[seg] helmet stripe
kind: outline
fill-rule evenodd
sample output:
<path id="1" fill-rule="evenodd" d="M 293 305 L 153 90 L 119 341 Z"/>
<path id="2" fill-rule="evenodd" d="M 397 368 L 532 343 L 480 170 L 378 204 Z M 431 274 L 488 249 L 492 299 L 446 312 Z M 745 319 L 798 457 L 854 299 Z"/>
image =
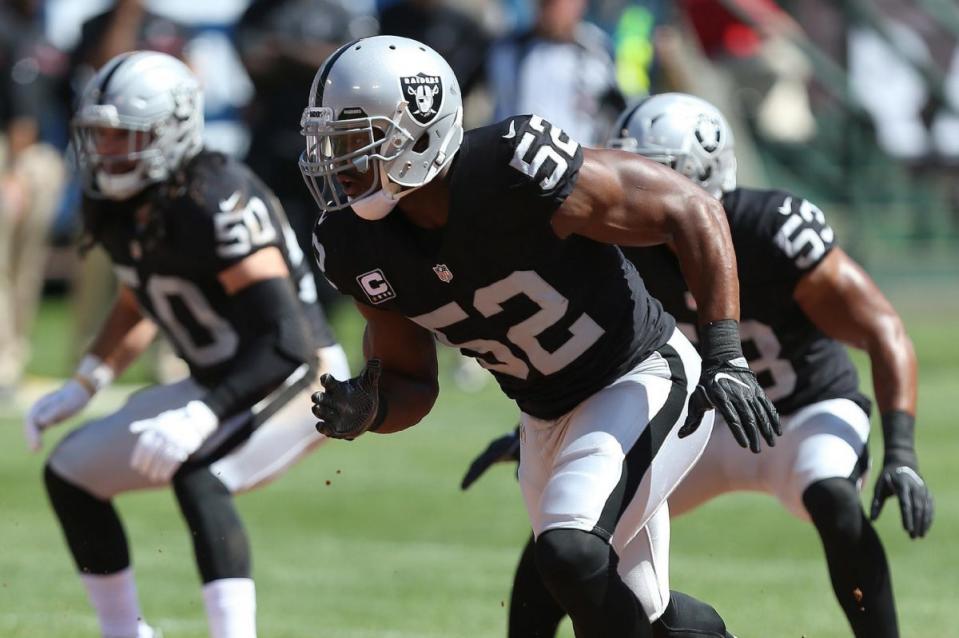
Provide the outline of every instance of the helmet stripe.
<path id="1" fill-rule="evenodd" d="M 101 105 L 105 103 L 106 89 L 112 77 L 124 62 L 132 56 L 128 55 L 123 55 L 116 63 L 106 74 L 101 84 L 98 102 Z"/>
<path id="2" fill-rule="evenodd" d="M 316 104 L 313 106 L 321 106 L 326 82 L 336 60 L 351 47 L 362 39 L 356 39 L 342 46 L 333 53 L 330 56 L 320 71 L 318 76 L 315 81 L 316 85 L 315 89 L 316 99 Z"/>
<path id="3" fill-rule="evenodd" d="M 620 129 L 622 128 L 626 128 L 635 114 L 653 95 L 647 95 L 641 99 L 620 118 L 617 123 Z"/>

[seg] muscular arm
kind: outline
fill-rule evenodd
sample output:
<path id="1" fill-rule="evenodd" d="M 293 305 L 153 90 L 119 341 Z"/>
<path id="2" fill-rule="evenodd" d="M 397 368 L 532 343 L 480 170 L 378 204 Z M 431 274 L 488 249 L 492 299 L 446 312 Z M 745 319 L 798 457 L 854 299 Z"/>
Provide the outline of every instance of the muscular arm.
<path id="1" fill-rule="evenodd" d="M 367 322 L 363 343 L 364 354 L 367 359 L 376 358 L 381 361 L 382 369 L 379 388 L 388 406 L 385 420 L 376 430 L 380 433 L 391 433 L 400 431 L 415 425 L 429 413 L 438 395 L 438 373 L 435 340 L 430 332 L 396 313 L 384 311 L 359 303 L 358 307 Z"/>
<path id="2" fill-rule="evenodd" d="M 912 538 L 923 537 L 928 531 L 934 518 L 934 502 L 930 490 L 919 473 L 919 465 L 914 443 L 917 376 L 917 362 L 912 344 L 897 313 L 868 275 L 840 249 L 834 248 L 822 262 L 800 280 L 794 292 L 794 298 L 817 327 L 827 335 L 867 352 L 870 356 L 875 396 L 881 412 L 884 443 L 883 465 L 879 471 L 869 516 L 876 521 L 887 498 L 894 495 L 898 498 L 903 527 Z"/>
<path id="3" fill-rule="evenodd" d="M 707 411 L 714 408 L 721 414 L 739 444 L 759 453 L 761 437 L 772 447 L 781 430 L 775 410 L 764 394 L 755 376 L 748 368 L 742 352 L 738 327 L 739 311 L 739 286 L 736 258 L 724 209 L 720 203 L 681 174 L 634 154 L 620 151 L 584 149 L 584 158 L 574 189 L 551 219 L 554 231 L 561 237 L 577 234 L 600 242 L 629 246 L 640 246 L 669 243 L 676 253 L 685 279 L 698 307 L 700 350 L 703 361 L 698 388 L 690 400 L 687 418 L 678 436 L 687 436 L 697 429 Z"/>
<path id="4" fill-rule="evenodd" d="M 735 255 L 724 211 L 719 202 L 679 173 L 632 153 L 612 150 L 584 149 L 584 161 L 574 190 L 552 217 L 553 230 L 562 238 L 575 234 L 606 243 L 628 246 L 645 246 L 670 242 L 674 247 L 689 288 L 697 302 L 701 325 L 720 319 L 739 319 L 739 289 Z"/>
<path id="5" fill-rule="evenodd" d="M 133 291 L 125 286 L 121 285 L 112 308 L 87 352 L 96 356 L 111 368 L 118 377 L 149 345 L 157 333 L 157 327 L 151 320 L 143 316 Z"/>
<path id="6" fill-rule="evenodd" d="M 279 248 L 271 246 L 254 252 L 218 273 L 218 278 L 237 309 L 234 315 L 243 318 L 236 327 L 240 337 L 240 347 L 228 373 L 203 400 L 220 420 L 251 407 L 285 382 L 289 382 L 315 362 L 315 348 L 289 275 L 287 265 Z"/>
<path id="7" fill-rule="evenodd" d="M 800 280 L 793 295 L 804 312 L 824 334 L 868 353 L 871 364 L 875 396 L 882 414 L 898 409 L 915 416 L 917 392 L 917 363 L 913 346 L 896 311 L 868 275 L 839 248 L 834 248 L 820 264 Z"/>
<path id="8" fill-rule="evenodd" d="M 251 254 L 235 264 L 220 272 L 217 277 L 227 294 L 234 296 L 246 288 L 258 282 L 276 278 L 284 279 L 289 276 L 289 271 L 285 261 L 279 249 L 275 247 L 270 247 Z"/>

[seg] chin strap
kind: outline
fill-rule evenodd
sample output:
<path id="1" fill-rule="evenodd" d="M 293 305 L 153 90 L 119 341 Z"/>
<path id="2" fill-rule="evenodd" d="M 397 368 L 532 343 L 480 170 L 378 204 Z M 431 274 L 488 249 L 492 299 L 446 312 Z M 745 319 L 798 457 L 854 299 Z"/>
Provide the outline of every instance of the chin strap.
<path id="1" fill-rule="evenodd" d="M 380 180 L 380 188 L 366 196 L 350 202 L 351 207 L 357 216 L 368 221 L 374 221 L 382 219 L 394 209 L 401 198 L 418 189 L 419 186 L 404 189 L 390 181 L 385 171 L 381 166 L 377 166 L 377 170 Z"/>
<path id="2" fill-rule="evenodd" d="M 458 135 L 462 140 L 462 118 L 463 110 L 461 108 L 456 111 L 454 126 L 449 129 L 441 144 L 434 162 L 437 171 L 441 171 L 446 168 L 455 153 L 448 155 L 447 151 L 450 145 Z M 457 151 L 459 146 L 457 143 Z"/>
<path id="3" fill-rule="evenodd" d="M 125 199 L 134 195 L 141 191 L 146 185 L 146 181 L 143 176 L 143 167 L 139 165 L 136 169 L 122 174 L 112 175 L 99 171 L 96 174 L 96 185 L 100 192 L 107 197 L 119 199 Z"/>
<path id="4" fill-rule="evenodd" d="M 354 201 L 350 201 L 350 206 L 357 216 L 368 221 L 374 221 L 382 219 L 396 206 L 399 201 L 399 197 L 392 197 L 385 192 L 382 187 L 372 194 Z"/>

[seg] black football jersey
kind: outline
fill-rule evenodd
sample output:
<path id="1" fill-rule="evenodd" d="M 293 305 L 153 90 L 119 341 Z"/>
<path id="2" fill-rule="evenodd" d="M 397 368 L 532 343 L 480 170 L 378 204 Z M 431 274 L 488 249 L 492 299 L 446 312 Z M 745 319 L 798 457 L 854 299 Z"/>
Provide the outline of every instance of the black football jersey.
<path id="1" fill-rule="evenodd" d="M 818 330 L 793 298 L 795 287 L 802 276 L 817 266 L 834 246 L 834 234 L 820 209 L 808 201 L 785 192 L 772 190 L 750 190 L 741 188 L 725 194 L 723 200 L 737 257 L 740 285 L 741 320 L 740 327 L 744 354 L 768 396 L 781 414 L 787 415 L 808 404 L 831 398 L 850 398 L 869 412 L 870 401 L 859 392 L 857 373 L 844 347 Z M 695 341 L 696 314 L 694 301 L 683 280 L 676 257 L 667 247 L 658 246 L 651 248 L 623 248 L 624 252 L 643 276 L 651 292 L 676 319 L 684 333 Z"/>
<path id="2" fill-rule="evenodd" d="M 88 198 L 83 199 L 85 223 L 92 240 L 102 245 L 110 256 L 119 281 L 133 289 L 144 313 L 154 320 L 188 364 L 195 379 L 208 386 L 216 383 L 229 368 L 232 360 L 243 347 L 238 328 L 245 316 L 256 309 L 237 307 L 217 278 L 219 273 L 266 246 L 280 247 L 318 348 L 334 343 L 318 301 L 312 273 L 276 198 L 246 166 L 219 153 L 203 152 L 193 159 L 180 174 L 162 184 L 151 187 L 133 199 L 121 202 Z"/>
<path id="3" fill-rule="evenodd" d="M 620 376 L 667 342 L 676 324 L 647 293 L 640 277 L 618 248 L 581 237 L 558 238 L 550 224 L 551 216 L 573 189 L 582 161 L 582 148 L 559 129 L 535 116 L 517 116 L 497 124 L 467 132 L 447 177 L 451 189 L 447 225 L 437 230 L 424 230 L 410 223 L 399 209 L 379 221 L 365 221 L 348 210 L 330 213 L 318 220 L 313 245 L 320 266 L 332 284 L 361 303 L 401 314 L 433 332 L 441 342 L 459 348 L 493 373 L 502 388 L 527 414 L 546 419 L 557 418 Z"/>

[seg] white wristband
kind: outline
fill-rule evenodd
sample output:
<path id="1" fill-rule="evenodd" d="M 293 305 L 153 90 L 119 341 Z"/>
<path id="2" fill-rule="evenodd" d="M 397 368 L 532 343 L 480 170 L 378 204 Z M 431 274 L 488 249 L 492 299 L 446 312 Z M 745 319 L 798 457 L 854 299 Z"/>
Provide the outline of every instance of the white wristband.
<path id="1" fill-rule="evenodd" d="M 80 362 L 73 376 L 93 394 L 108 386 L 114 379 L 115 373 L 111 366 L 108 365 L 95 355 L 86 354 Z"/>

